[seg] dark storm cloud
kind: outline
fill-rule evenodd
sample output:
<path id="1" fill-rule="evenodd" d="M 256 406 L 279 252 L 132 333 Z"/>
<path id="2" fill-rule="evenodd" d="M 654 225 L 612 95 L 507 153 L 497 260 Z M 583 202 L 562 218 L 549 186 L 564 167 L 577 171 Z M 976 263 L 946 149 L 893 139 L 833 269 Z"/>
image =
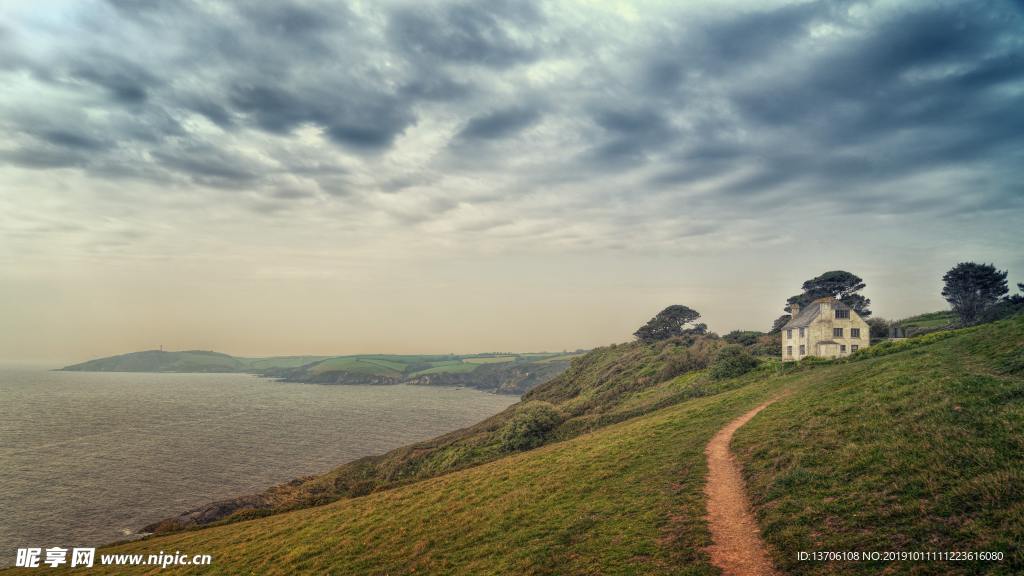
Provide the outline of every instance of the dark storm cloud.
<path id="1" fill-rule="evenodd" d="M 393 43 L 406 53 L 430 60 L 446 61 L 463 64 L 477 64 L 489 67 L 504 68 L 532 60 L 539 56 L 539 50 L 530 36 L 531 28 L 541 24 L 542 16 L 534 3 L 530 1 L 500 0 L 486 3 L 470 2 L 451 3 L 439 6 L 428 3 L 416 3 L 395 11 L 389 19 L 389 34 Z"/>
<path id="2" fill-rule="evenodd" d="M 38 169 L 47 169 L 83 166 L 87 164 L 88 157 L 80 152 L 58 147 L 39 146 L 29 144 L 7 151 L 0 151 L 0 163 L 8 163 L 27 168 Z"/>
<path id="3" fill-rule="evenodd" d="M 687 33 L 674 33 L 660 40 L 659 49 L 642 68 L 642 82 L 650 95 L 671 95 L 689 82 L 697 83 L 704 82 L 711 78 L 730 75 L 751 67 L 757 67 L 807 34 L 810 26 L 832 20 L 843 21 L 843 12 L 836 3 L 819 1 L 788 5 L 779 8 L 718 15 L 712 18 L 690 22 L 680 21 L 677 27 Z"/>
<path id="4" fill-rule="evenodd" d="M 219 103 L 213 99 L 196 95 L 186 95 L 179 101 L 184 107 L 193 111 L 203 116 L 218 126 L 224 129 L 231 129 L 234 125 L 234 115 L 227 105 Z"/>
<path id="5" fill-rule="evenodd" d="M 63 129 L 45 129 L 36 134 L 39 139 L 59 147 L 91 151 L 95 151 L 105 149 L 111 145 L 107 142 L 103 141 L 90 135 Z"/>
<path id="6" fill-rule="evenodd" d="M 633 107 L 631 108 L 610 108 L 594 110 L 591 114 L 592 121 L 602 130 L 600 138 L 603 142 L 596 145 L 586 153 L 585 158 L 594 163 L 596 168 L 613 166 L 617 168 L 624 164 L 642 165 L 646 160 L 645 154 L 649 151 L 661 148 L 676 137 L 676 131 L 667 117 L 654 107 Z"/>
<path id="7" fill-rule="evenodd" d="M 391 148 L 397 137 L 416 124 L 419 102 L 445 103 L 460 100 L 479 90 L 478 86 L 431 66 L 426 60 L 501 68 L 530 60 L 539 55 L 525 28 L 539 24 L 542 16 L 530 2 L 500 2 L 485 6 L 474 4 L 404 5 L 382 12 L 387 34 L 382 38 L 366 31 L 370 24 L 343 6 L 318 2 L 269 5 L 212 6 L 183 0 L 159 5 L 127 1 L 110 2 L 113 10 L 103 15 L 92 13 L 85 19 L 92 32 L 112 38 L 106 51 L 55 41 L 62 49 L 31 63 L 32 72 L 53 86 L 72 91 L 78 83 L 100 88 L 111 102 L 96 107 L 126 110 L 139 117 L 179 118 L 183 111 L 201 115 L 228 133 L 253 128 L 277 136 L 287 136 L 303 126 L 313 126 L 340 149 L 357 154 L 379 154 Z M 111 136 L 126 146 L 145 144 L 152 147 L 148 157 L 161 159 L 161 167 L 181 171 L 193 165 L 202 174 L 205 167 L 167 159 L 179 157 L 162 148 L 174 146 L 162 142 L 182 136 L 175 122 L 140 122 L 167 132 L 122 133 Z M 466 138 L 499 138 L 535 121 L 539 113 L 526 110 L 477 119 L 463 132 Z M 140 41 L 173 48 L 173 58 L 133 44 Z M 242 173 L 222 173 L 221 178 L 240 177 Z M 380 64 L 387 59 L 400 65 L 390 67 Z M 125 45 L 112 52 L 109 46 L 118 42 Z"/>
<path id="8" fill-rule="evenodd" d="M 388 148 L 395 138 L 414 122 L 415 118 L 407 104 L 393 94 L 368 92 L 354 87 L 346 91 L 345 85 L 326 90 L 322 87 L 299 86 L 294 89 L 268 84 L 239 84 L 231 87 L 229 102 L 234 109 L 244 114 L 263 130 L 277 134 L 286 134 L 303 124 L 314 124 L 322 127 L 329 138 L 336 143 L 358 151 L 378 151 Z"/>
<path id="9" fill-rule="evenodd" d="M 270 132 L 283 133 L 290 131 L 299 124 L 308 121 L 314 116 L 314 112 L 294 95 L 275 85 L 250 85 L 242 84 L 231 87 L 229 99 L 234 108 L 249 115 L 259 127 Z"/>
<path id="10" fill-rule="evenodd" d="M 318 8 L 308 5 L 299 4 L 253 3 L 242 6 L 241 11 L 245 18 L 254 24 L 256 29 L 262 32 L 281 36 L 292 40 L 318 33 L 336 29 L 342 24 L 347 13 L 347 8 L 343 5 L 323 5 Z"/>
<path id="11" fill-rule="evenodd" d="M 132 17 L 143 17 L 148 16 L 166 11 L 169 7 L 183 5 L 191 3 L 189 0 L 168 0 L 164 2 L 157 3 L 146 0 L 105 0 L 107 4 L 112 6 L 124 15 Z"/>
<path id="12" fill-rule="evenodd" d="M 677 138 L 663 142 L 667 158 L 675 165 L 663 168 L 651 181 L 658 186 L 688 185 L 708 178 L 729 178 L 717 190 L 729 196 L 752 197 L 786 187 L 790 204 L 831 198 L 853 203 L 862 202 L 857 191 L 885 186 L 902 178 L 947 167 L 1012 163 L 1021 156 L 1024 115 L 1020 91 L 1024 86 L 1020 12 L 1009 4 L 942 4 L 908 5 L 878 16 L 868 23 L 852 24 L 848 14 L 831 4 L 813 3 L 742 16 L 731 23 L 717 23 L 698 60 L 690 59 L 673 78 L 683 82 L 688 70 L 713 71 L 720 92 L 706 92 L 703 86 L 689 86 L 689 99 L 714 98 L 719 104 L 714 112 L 695 111 L 695 117 L 724 119 L 725 133 L 746 133 L 721 158 L 711 151 L 721 146 L 713 134 L 680 132 Z M 811 35 L 813 26 L 827 24 L 842 32 L 816 38 Z M 646 99 L 665 94 L 665 85 L 647 84 Z M 657 70 L 666 57 L 658 53 L 647 70 Z"/>
<path id="13" fill-rule="evenodd" d="M 154 158 L 162 165 L 169 169 L 189 175 L 197 181 L 217 186 L 226 186 L 230 187 L 242 185 L 255 179 L 259 169 L 255 163 L 247 162 L 237 155 L 200 143 L 188 143 L 179 146 L 158 151 L 153 153 Z"/>
<path id="14" fill-rule="evenodd" d="M 14 33 L 9 27 L 0 22 L 0 70 L 15 69 L 23 65 L 23 57 L 15 45 Z"/>
<path id="15" fill-rule="evenodd" d="M 36 135 L 37 144 L 27 139 L 20 151 L 5 154 L 6 161 L 28 167 L 60 165 L 105 166 L 105 176 L 120 162 L 127 164 L 122 172 L 160 179 L 193 174 L 204 181 L 250 183 L 260 180 L 268 166 L 240 168 L 220 158 L 186 153 L 175 143 L 185 135 L 181 124 L 189 113 L 199 114 L 230 134 L 251 129 L 285 137 L 301 126 L 316 126 L 337 148 L 360 154 L 375 154 L 390 148 L 396 137 L 417 121 L 413 108 L 421 100 L 445 101 L 466 90 L 441 74 L 402 76 L 378 66 L 377 60 L 387 54 L 387 47 L 350 30 L 351 12 L 343 6 L 321 3 L 221 5 L 216 6 L 184 1 L 163 3 L 115 1 L 106 12 L 97 7 L 80 15 L 81 27 L 103 41 L 39 31 L 38 43 L 49 47 L 26 59 L 5 27 L 0 30 L 0 53 L 13 55 L 4 59 L 4 67 L 23 69 L 55 91 L 84 100 L 80 105 L 93 112 L 76 119 L 80 127 L 38 133 L 30 118 L 9 113 L 2 120 L 15 131 Z M 106 146 L 106 158 L 70 156 L 58 149 L 91 146 L 96 154 L 109 140 L 120 146 Z M 214 151 L 217 144 L 213 135 L 188 134 L 185 139 Z M 28 100 L 39 116 L 49 114 L 44 100 Z M 158 169 L 139 170 L 139 161 L 154 160 Z M 83 133 L 104 133 L 104 141 L 84 139 Z M 131 149 L 145 154 L 122 154 Z"/>
<path id="16" fill-rule="evenodd" d="M 504 138 L 517 133 L 537 122 L 542 117 L 539 109 L 527 107 L 517 107 L 515 108 L 493 111 L 470 119 L 462 130 L 458 133 L 458 138 L 465 140 L 490 140 Z"/>
<path id="17" fill-rule="evenodd" d="M 400 94 L 407 98 L 419 100 L 450 103 L 458 100 L 462 100 L 471 95 L 476 90 L 473 86 L 442 74 L 424 74 L 412 79 L 403 85 Z"/>
<path id="18" fill-rule="evenodd" d="M 978 11 L 953 10 L 941 6 L 896 15 L 870 30 L 860 31 L 852 40 L 839 40 L 818 58 L 788 73 L 760 84 L 741 87 L 734 100 L 745 117 L 760 124 L 776 125 L 815 120 L 847 107 L 853 114 L 837 115 L 838 120 L 849 118 L 868 129 L 894 121 L 901 123 L 928 122 L 935 119 L 927 114 L 942 112 L 936 104 L 949 104 L 967 94 L 950 92 L 954 87 L 950 82 L 958 73 L 942 74 L 937 68 L 941 66 L 962 66 L 969 70 L 985 66 L 984 60 L 993 52 L 998 53 L 1000 43 L 1009 32 Z M 913 73 L 928 74 L 930 67 L 936 72 L 935 78 L 915 77 Z"/>
<path id="19" fill-rule="evenodd" d="M 128 104 L 136 104 L 144 102 L 147 98 L 150 90 L 158 86 L 160 81 L 143 66 L 115 54 L 100 52 L 95 52 L 77 57 L 68 64 L 68 74 L 75 79 L 84 81 L 106 90 L 117 103 Z"/>
<path id="20" fill-rule="evenodd" d="M 526 2 L 410 2 L 344 6 L 320 2 L 223 4 L 111 0 L 107 8 L 89 3 L 65 28 L 0 25 L 0 71 L 22 102 L 0 102 L 0 127 L 15 135 L 0 160 L 31 168 L 75 167 L 99 177 L 121 176 L 234 188 L 267 186 L 275 202 L 299 201 L 308 189 L 347 196 L 359 181 L 399 195 L 465 171 L 514 178 L 503 168 L 536 153 L 525 187 L 622 177 L 635 180 L 617 195 L 662 196 L 694 190 L 735 210 L 746 201 L 763 206 L 785 191 L 788 204 L 834 201 L 856 203 L 866 194 L 889 193 L 906 179 L 953 167 L 993 175 L 998 180 L 976 190 L 979 206 L 1001 206 L 1020 189 L 1000 183 L 1021 176 L 1024 123 L 1024 18 L 1012 2 L 908 2 L 893 7 L 819 0 L 737 11 L 689 6 L 638 10 L 639 18 L 627 26 L 580 25 L 589 10 Z M 426 165 L 404 166 L 389 156 L 406 137 L 434 148 Z M 284 149 L 308 127 L 328 143 L 321 157 Z M 917 202 L 878 202 L 888 210 L 908 209 Z M 395 173 L 376 173 L 380 165 L 396 166 Z M 302 183 L 279 184 L 282 174 Z"/>

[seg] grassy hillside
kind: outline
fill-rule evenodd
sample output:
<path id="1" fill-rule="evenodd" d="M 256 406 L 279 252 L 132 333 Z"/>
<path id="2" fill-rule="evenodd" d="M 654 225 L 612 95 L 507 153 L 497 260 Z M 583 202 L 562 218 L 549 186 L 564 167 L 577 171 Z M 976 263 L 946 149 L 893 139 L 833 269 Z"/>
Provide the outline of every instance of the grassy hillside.
<path id="1" fill-rule="evenodd" d="M 938 330 L 950 329 L 959 325 L 959 318 L 951 311 L 947 310 L 923 314 L 911 317 L 895 322 L 907 330 L 908 335 L 915 335 L 922 334 Z"/>
<path id="2" fill-rule="evenodd" d="M 735 446 L 745 468 L 748 487 L 767 540 L 776 549 L 776 562 L 793 574 L 878 574 L 886 565 L 875 562 L 826 565 L 795 561 L 793 550 L 1005 551 L 1013 557 L 1000 565 L 926 563 L 916 568 L 918 574 L 1024 573 L 1021 545 L 1024 540 L 1024 317 L 1013 320 L 957 332 L 924 336 L 918 341 L 934 343 L 913 347 L 914 339 L 891 347 L 896 353 L 822 370 L 815 387 L 778 405 L 737 432 Z"/>
<path id="3" fill-rule="evenodd" d="M 403 355 L 365 355 L 334 357 L 301 366 L 266 371 L 267 375 L 290 381 L 335 384 L 384 384 L 404 382 L 422 384 L 465 386 L 491 391 L 520 394 L 557 375 L 567 367 L 573 355 L 549 353 L 528 354 L 496 354 L 413 356 Z"/>
<path id="4" fill-rule="evenodd" d="M 150 350 L 92 360 L 62 368 L 67 371 L 153 372 L 242 372 L 246 366 L 244 361 L 225 354 L 208 351 L 172 351 Z"/>
<path id="5" fill-rule="evenodd" d="M 236 358 L 243 363 L 245 371 L 250 371 L 258 373 L 264 371 L 273 369 L 298 367 L 302 366 L 325 359 L 327 357 L 321 356 L 284 356 L 280 357 L 250 358 Z"/>
<path id="6" fill-rule="evenodd" d="M 762 529 L 779 566 L 797 574 L 1015 574 L 1024 570 L 1019 544 L 1024 536 L 1024 317 L 896 343 L 841 361 L 782 366 L 772 362 L 739 378 L 712 380 L 703 372 L 673 373 L 693 362 L 696 349 L 718 346 L 706 339 L 653 346 L 634 344 L 599 349 L 578 360 L 566 374 L 528 394 L 523 403 L 475 427 L 350 468 L 333 479 L 371 479 L 390 469 L 403 482 L 372 487 L 361 496 L 269 517 L 157 537 L 104 550 L 146 553 L 169 550 L 214 554 L 213 573 L 460 574 L 715 574 L 702 549 L 708 544 L 703 495 L 705 442 L 725 423 L 768 398 L 790 392 L 739 431 L 735 442 Z M 1008 554 L 1003 563 L 797 563 L 794 555 L 800 550 L 997 550 Z M 542 435 L 545 446 L 509 454 L 502 442 L 519 413 L 550 410 L 558 416 Z M 105 573 L 132 573 L 120 566 Z"/>

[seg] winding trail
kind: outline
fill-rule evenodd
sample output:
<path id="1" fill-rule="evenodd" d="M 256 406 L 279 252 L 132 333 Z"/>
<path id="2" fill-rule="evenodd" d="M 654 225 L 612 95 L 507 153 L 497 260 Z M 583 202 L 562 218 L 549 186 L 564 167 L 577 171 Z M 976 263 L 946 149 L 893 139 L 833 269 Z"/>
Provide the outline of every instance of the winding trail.
<path id="1" fill-rule="evenodd" d="M 709 526 L 713 543 L 707 550 L 711 558 L 711 563 L 721 569 L 725 576 L 776 576 L 780 575 L 773 566 L 753 515 L 747 498 L 739 464 L 729 449 L 730 442 L 736 430 L 743 426 L 757 414 L 780 398 L 776 398 L 762 404 L 731 422 L 715 434 L 706 448 L 709 470 L 705 490 L 707 501 Z"/>

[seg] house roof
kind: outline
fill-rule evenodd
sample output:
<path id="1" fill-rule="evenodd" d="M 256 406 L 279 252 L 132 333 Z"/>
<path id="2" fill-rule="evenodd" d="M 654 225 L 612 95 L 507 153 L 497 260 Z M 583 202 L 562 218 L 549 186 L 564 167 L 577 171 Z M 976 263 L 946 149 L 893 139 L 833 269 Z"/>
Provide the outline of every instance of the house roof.
<path id="1" fill-rule="evenodd" d="M 811 324 L 813 320 L 817 317 L 820 311 L 820 306 L 815 306 L 809 305 L 800 309 L 799 313 L 783 326 L 783 329 L 786 329 L 798 327 L 805 327 Z"/>
<path id="2" fill-rule="evenodd" d="M 820 313 L 820 304 L 830 302 L 832 309 L 847 310 L 852 309 L 847 305 L 833 297 L 822 297 L 801 308 L 800 312 L 781 328 L 785 329 L 803 327 L 809 326 Z"/>

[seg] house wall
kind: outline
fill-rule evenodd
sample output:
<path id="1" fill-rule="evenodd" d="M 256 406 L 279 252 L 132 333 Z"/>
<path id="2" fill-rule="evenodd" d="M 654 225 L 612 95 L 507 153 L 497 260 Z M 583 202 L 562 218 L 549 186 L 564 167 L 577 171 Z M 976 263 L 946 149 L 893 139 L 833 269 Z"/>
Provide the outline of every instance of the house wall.
<path id="1" fill-rule="evenodd" d="M 811 324 L 805 328 L 803 337 L 800 336 L 799 328 L 792 328 L 792 339 L 787 332 L 791 329 L 784 329 L 781 336 L 782 346 L 781 354 L 784 361 L 797 360 L 809 356 L 816 356 L 831 358 L 852 354 L 854 344 L 862 349 L 869 346 L 869 328 L 866 322 L 851 310 L 849 318 L 836 319 L 831 303 L 819 303 L 811 305 L 823 307 L 819 314 Z M 843 328 L 843 337 L 833 337 L 833 328 Z M 851 328 L 860 328 L 860 338 L 851 338 Z M 830 340 L 835 341 L 835 346 L 823 345 L 819 347 L 817 343 Z M 805 355 L 799 355 L 800 345 L 805 345 Z M 792 356 L 787 354 L 788 346 L 792 346 Z M 841 351 L 840 346 L 845 346 L 845 350 Z"/>
<path id="2" fill-rule="evenodd" d="M 811 341 L 808 347 L 808 355 L 816 355 L 827 358 L 851 355 L 854 345 L 862 349 L 870 345 L 869 328 L 866 322 L 854 311 L 850 310 L 850 318 L 835 318 L 834 308 L 828 303 L 821 303 L 822 309 L 818 316 L 809 328 L 809 337 Z M 860 338 L 851 338 L 851 328 L 860 328 Z M 833 336 L 833 328 L 843 328 L 843 337 L 838 337 Z M 837 346 L 818 346 L 818 342 L 831 341 L 836 342 Z"/>
<path id="3" fill-rule="evenodd" d="M 812 349 L 809 335 L 810 331 L 810 327 L 806 327 L 803 331 L 804 335 L 801 337 L 799 328 L 792 328 L 792 338 L 789 337 L 788 333 L 790 329 L 784 329 L 781 336 L 783 360 L 798 360 L 808 355 L 812 355 Z M 802 357 L 800 353 L 800 345 L 805 345 L 805 353 Z M 787 355 L 788 347 L 792 345 L 792 356 Z"/>

